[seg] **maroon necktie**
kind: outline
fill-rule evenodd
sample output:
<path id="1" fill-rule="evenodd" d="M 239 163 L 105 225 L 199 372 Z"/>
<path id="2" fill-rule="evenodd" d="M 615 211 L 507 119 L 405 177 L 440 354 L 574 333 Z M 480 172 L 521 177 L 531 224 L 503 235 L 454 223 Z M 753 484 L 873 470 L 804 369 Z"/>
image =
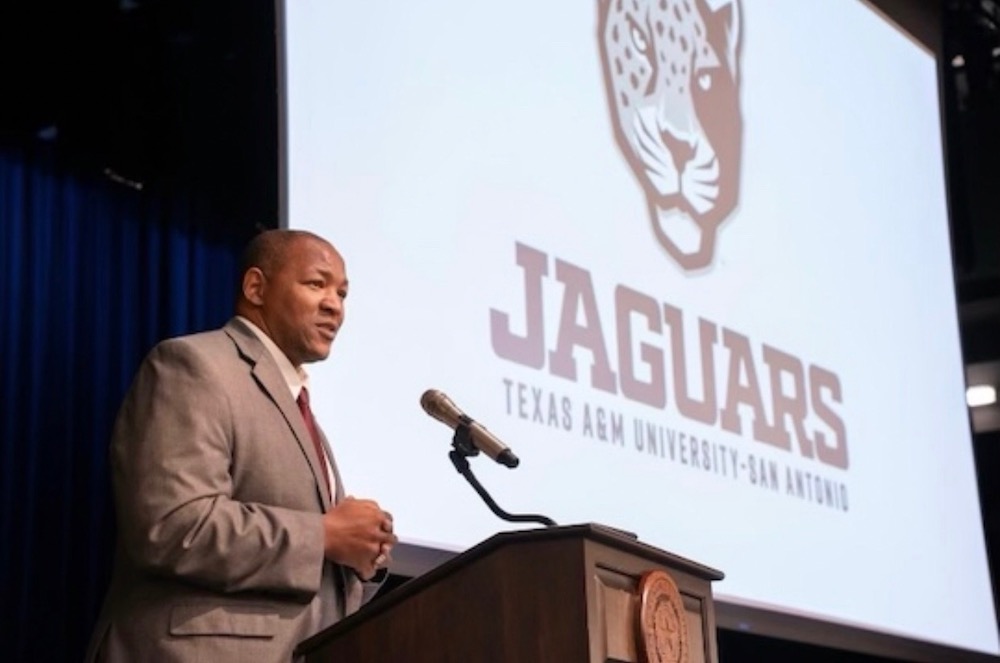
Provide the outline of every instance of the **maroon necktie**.
<path id="1" fill-rule="evenodd" d="M 300 392 L 297 402 L 305 423 L 313 442 L 316 453 L 318 457 L 323 478 L 328 491 L 332 496 L 326 456 L 320 436 L 313 416 L 309 404 L 309 397 L 307 389 L 303 387 Z"/>

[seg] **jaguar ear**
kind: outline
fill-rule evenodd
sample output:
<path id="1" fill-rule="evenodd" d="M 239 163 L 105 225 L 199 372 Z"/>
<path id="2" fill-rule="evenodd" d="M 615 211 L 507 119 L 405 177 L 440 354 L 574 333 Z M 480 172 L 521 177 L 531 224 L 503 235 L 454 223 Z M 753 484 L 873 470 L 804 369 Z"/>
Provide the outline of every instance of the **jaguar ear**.
<path id="1" fill-rule="evenodd" d="M 739 0 L 700 0 L 699 3 L 704 10 L 702 15 L 706 22 L 715 27 L 708 27 L 710 35 L 715 34 L 718 38 L 710 39 L 719 50 L 720 54 L 724 53 L 734 80 L 738 80 L 738 63 L 741 40 L 741 9 Z"/>

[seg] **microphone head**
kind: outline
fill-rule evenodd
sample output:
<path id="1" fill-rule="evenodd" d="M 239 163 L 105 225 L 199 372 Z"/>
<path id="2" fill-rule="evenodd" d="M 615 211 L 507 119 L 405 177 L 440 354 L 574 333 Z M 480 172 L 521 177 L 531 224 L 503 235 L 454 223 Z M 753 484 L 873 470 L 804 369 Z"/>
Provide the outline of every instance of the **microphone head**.
<path id="1" fill-rule="evenodd" d="M 460 424 L 461 413 L 455 404 L 441 391 L 434 389 L 428 389 L 421 397 L 420 402 L 422 407 L 427 414 L 453 428 Z"/>

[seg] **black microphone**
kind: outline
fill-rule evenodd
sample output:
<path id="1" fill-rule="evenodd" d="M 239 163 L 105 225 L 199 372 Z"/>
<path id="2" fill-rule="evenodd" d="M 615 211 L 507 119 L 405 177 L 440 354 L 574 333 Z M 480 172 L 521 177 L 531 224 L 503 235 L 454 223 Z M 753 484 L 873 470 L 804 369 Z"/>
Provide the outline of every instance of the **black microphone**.
<path id="1" fill-rule="evenodd" d="M 475 447 L 497 462 L 510 468 L 515 468 L 519 464 L 519 460 L 508 447 L 484 427 L 466 415 L 442 392 L 434 389 L 430 389 L 424 392 L 420 400 L 422 408 L 431 416 L 453 429 L 463 426 L 468 430 L 469 436 Z"/>

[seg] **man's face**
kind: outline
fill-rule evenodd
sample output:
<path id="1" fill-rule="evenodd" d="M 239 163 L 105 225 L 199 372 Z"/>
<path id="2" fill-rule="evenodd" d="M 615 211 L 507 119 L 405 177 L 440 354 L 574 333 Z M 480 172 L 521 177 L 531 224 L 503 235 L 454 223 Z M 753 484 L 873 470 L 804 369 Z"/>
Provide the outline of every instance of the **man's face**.
<path id="1" fill-rule="evenodd" d="M 266 332 L 294 365 L 322 360 L 328 356 L 333 341 L 344 319 L 344 301 L 347 295 L 348 285 L 344 261 L 332 246 L 320 240 L 304 237 L 295 240 L 286 250 L 281 262 L 265 275 L 261 293 L 262 301 L 259 311 Z"/>

